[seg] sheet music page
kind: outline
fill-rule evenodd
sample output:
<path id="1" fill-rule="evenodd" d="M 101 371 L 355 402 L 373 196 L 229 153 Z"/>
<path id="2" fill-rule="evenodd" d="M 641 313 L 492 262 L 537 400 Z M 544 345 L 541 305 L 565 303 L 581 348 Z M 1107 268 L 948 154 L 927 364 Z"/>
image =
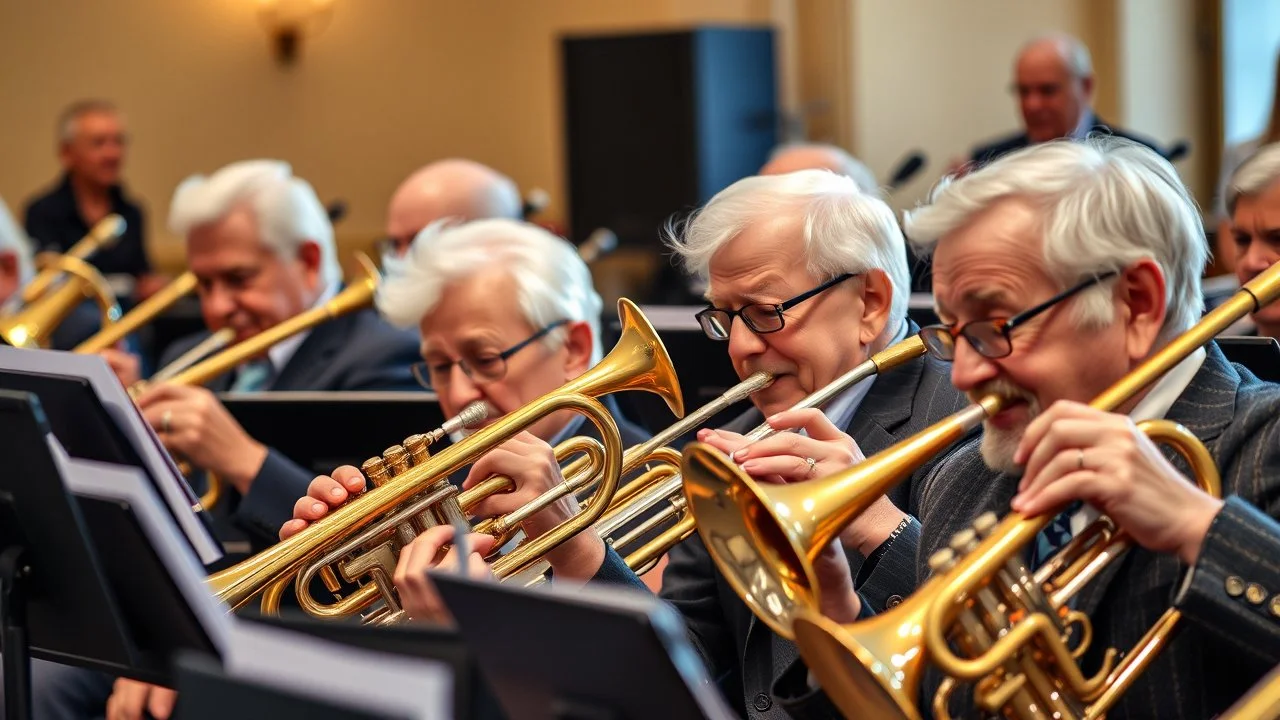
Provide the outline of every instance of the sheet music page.
<path id="1" fill-rule="evenodd" d="M 77 496 L 127 502 L 155 551 L 206 634 L 220 654 L 224 652 L 232 619 L 226 605 L 216 600 L 206 585 L 204 568 L 188 543 L 181 541 L 181 533 L 170 514 L 165 510 L 152 484 L 138 468 L 71 458 L 51 434 L 49 444 L 52 455 L 69 492 Z"/>
<path id="2" fill-rule="evenodd" d="M 445 720 L 453 717 L 453 671 L 446 663 L 353 647 L 288 630 L 237 620 L 232 626 L 224 667 L 231 676 L 349 707 L 410 717 L 421 720 Z"/>
<path id="3" fill-rule="evenodd" d="M 222 558 L 221 546 L 192 510 L 198 499 L 135 405 L 106 362 L 99 356 L 55 351 L 22 349 L 0 346 L 0 368 L 38 374 L 83 378 L 88 381 L 97 397 L 145 465 L 182 532 L 202 563 L 206 565 Z"/>

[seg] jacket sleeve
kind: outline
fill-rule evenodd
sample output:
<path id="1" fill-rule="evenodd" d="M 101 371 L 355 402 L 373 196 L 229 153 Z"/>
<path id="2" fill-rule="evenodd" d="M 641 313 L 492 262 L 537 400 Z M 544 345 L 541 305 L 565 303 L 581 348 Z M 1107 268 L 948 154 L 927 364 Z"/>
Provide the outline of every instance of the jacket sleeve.
<path id="1" fill-rule="evenodd" d="M 281 526 L 292 517 L 293 508 L 297 499 L 306 495 L 308 486 L 315 474 L 301 467 L 274 449 L 269 447 L 267 457 L 247 492 L 241 500 L 233 515 L 234 522 L 247 532 L 257 535 L 272 542 L 276 541 Z"/>
<path id="2" fill-rule="evenodd" d="M 1232 496 L 1226 502 L 1211 525 L 1196 563 L 1189 571 L 1182 585 L 1176 590 L 1173 604 L 1191 620 L 1217 635 L 1236 639 L 1239 645 L 1257 654 L 1271 664 L 1280 662 L 1280 530 L 1280 523 L 1237 496 Z"/>
<path id="3" fill-rule="evenodd" d="M 676 609 L 685 621 L 690 639 L 703 659 L 712 677 L 719 678 L 729 673 L 738 671 L 740 662 L 736 645 L 717 585 L 718 570 L 698 535 L 693 535 L 674 547 L 668 554 L 668 564 L 664 571 L 660 597 Z"/>

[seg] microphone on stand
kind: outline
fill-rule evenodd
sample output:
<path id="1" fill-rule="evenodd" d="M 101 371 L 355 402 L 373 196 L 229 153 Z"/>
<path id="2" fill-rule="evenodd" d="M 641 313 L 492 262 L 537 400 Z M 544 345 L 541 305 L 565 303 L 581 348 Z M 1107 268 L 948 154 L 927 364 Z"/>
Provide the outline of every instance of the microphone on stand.
<path id="1" fill-rule="evenodd" d="M 1189 153 L 1189 143 L 1185 140 L 1181 140 L 1176 142 L 1166 150 L 1164 154 L 1166 159 L 1171 163 L 1179 161 Z"/>
<path id="2" fill-rule="evenodd" d="M 905 157 L 899 164 L 888 182 L 889 191 L 897 190 L 917 174 L 926 165 L 927 159 L 925 154 L 919 150 L 915 150 Z"/>
<path id="3" fill-rule="evenodd" d="M 521 219 L 527 220 L 531 217 L 539 213 L 549 205 L 550 199 L 549 194 L 544 190 L 540 188 L 533 188 L 524 196 L 521 212 Z"/>

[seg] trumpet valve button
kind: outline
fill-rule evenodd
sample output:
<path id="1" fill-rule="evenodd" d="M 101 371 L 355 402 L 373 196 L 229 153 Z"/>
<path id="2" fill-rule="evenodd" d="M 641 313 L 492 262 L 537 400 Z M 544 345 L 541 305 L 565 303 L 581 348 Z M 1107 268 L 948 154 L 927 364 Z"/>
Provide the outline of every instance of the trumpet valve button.
<path id="1" fill-rule="evenodd" d="M 376 487 L 382 485 L 391 477 L 384 461 L 378 457 L 372 457 L 365 461 L 361 467 L 362 471 L 368 480 Z"/>
<path id="2" fill-rule="evenodd" d="M 962 553 L 971 549 L 976 542 L 977 534 L 974 530 L 970 528 L 956 533 L 952 538 L 949 545 L 951 549 L 958 553 Z"/>
<path id="3" fill-rule="evenodd" d="M 943 572 L 948 569 L 954 564 L 956 557 L 956 552 L 948 548 L 939 550 L 931 555 L 928 560 L 928 565 L 931 571 L 935 573 Z"/>
<path id="4" fill-rule="evenodd" d="M 406 471 L 409 467 L 409 457 L 408 453 L 404 447 L 400 445 L 393 445 L 385 450 L 382 455 L 383 459 L 387 464 L 393 477 Z"/>
<path id="5" fill-rule="evenodd" d="M 973 527 L 979 537 L 986 537 L 993 528 L 997 525 L 998 521 L 996 514 L 990 510 L 980 515 L 973 523 Z"/>
<path id="6" fill-rule="evenodd" d="M 411 460 L 411 464 L 415 465 L 419 464 L 429 458 L 430 454 L 428 449 L 429 439 L 425 434 L 416 434 L 407 438 L 403 441 L 403 445 L 410 455 Z"/>

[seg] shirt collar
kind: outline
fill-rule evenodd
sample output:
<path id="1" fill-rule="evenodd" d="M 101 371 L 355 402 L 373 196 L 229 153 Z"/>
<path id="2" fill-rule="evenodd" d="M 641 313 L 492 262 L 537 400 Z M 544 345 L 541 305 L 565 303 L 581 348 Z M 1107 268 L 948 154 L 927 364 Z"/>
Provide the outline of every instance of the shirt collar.
<path id="1" fill-rule="evenodd" d="M 839 429 L 843 431 L 848 427 L 861 403 L 869 392 L 876 379 L 877 375 L 872 375 L 847 389 L 831 401 L 824 410 L 824 415 Z M 908 323 L 904 318 L 898 331 L 890 341 L 888 345 L 892 345 L 902 341 L 907 333 Z"/>
<path id="2" fill-rule="evenodd" d="M 293 335 L 276 343 L 268 349 L 267 356 L 271 364 L 273 372 L 278 373 L 285 367 L 312 331 L 308 329 Z M 331 283 L 310 308 L 313 309 L 321 306 L 336 296 L 339 290 L 340 283 Z"/>
<path id="3" fill-rule="evenodd" d="M 1129 415 L 1135 421 L 1164 418 L 1169 410 L 1190 384 L 1206 358 L 1207 353 L 1202 345 L 1163 376 L 1143 399 L 1137 403 Z"/>

